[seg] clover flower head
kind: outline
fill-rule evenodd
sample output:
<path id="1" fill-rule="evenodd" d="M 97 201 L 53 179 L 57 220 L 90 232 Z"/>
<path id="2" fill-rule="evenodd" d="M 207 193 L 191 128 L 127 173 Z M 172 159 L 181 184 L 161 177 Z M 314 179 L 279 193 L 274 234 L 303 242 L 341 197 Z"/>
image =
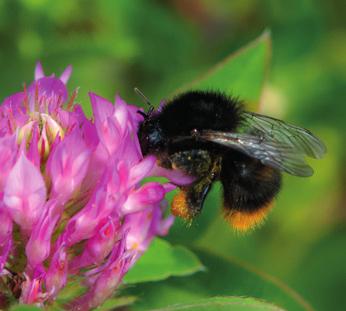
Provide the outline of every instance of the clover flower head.
<path id="1" fill-rule="evenodd" d="M 7 285 L 16 280 L 15 290 L 6 289 L 23 303 L 42 305 L 55 299 L 71 277 L 80 276 L 88 290 L 71 304 L 82 310 L 88 310 L 102 303 L 118 287 L 126 273 L 146 249 L 155 236 L 166 234 L 173 221 L 172 217 L 164 217 L 165 194 L 173 189 L 172 185 L 155 182 L 140 183 L 143 179 L 157 171 L 155 156 L 142 157 L 136 132 L 142 117 L 137 112 L 138 108 L 127 104 L 117 95 L 114 104 L 93 93 L 89 94 L 94 116 L 89 120 L 75 101 L 77 90 L 69 96 L 66 86 L 72 71 L 71 66 L 67 67 L 60 77 L 45 75 L 40 63 L 36 65 L 35 80 L 21 92 L 11 95 L 4 100 L 0 108 L 0 221 L 0 276 L 7 279 Z"/>

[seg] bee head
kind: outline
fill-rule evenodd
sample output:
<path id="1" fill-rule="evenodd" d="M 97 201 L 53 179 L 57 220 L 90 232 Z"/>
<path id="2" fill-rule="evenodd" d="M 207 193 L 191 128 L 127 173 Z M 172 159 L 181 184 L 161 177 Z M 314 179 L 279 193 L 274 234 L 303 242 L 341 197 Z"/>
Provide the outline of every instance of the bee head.
<path id="1" fill-rule="evenodd" d="M 163 133 L 158 121 L 156 118 L 152 117 L 152 114 L 146 114 L 141 111 L 138 112 L 144 117 L 144 120 L 140 123 L 138 132 L 138 136 L 140 143 L 141 148 L 143 155 L 154 154 L 160 151 L 165 145 L 165 141 Z"/>

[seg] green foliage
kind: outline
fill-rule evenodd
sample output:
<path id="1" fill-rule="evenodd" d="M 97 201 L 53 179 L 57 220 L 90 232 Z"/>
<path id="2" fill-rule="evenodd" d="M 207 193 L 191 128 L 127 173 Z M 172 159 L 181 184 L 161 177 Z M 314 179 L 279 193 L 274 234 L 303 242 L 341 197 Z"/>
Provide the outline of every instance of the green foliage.
<path id="1" fill-rule="evenodd" d="M 132 296 L 123 296 L 119 297 L 116 297 L 108 299 L 104 304 L 98 307 L 97 310 L 100 311 L 110 311 L 116 309 L 114 308 L 118 308 L 131 305 L 132 304 L 136 301 L 136 297 Z"/>
<path id="2" fill-rule="evenodd" d="M 188 304 L 179 304 L 157 309 L 157 311 L 171 311 L 188 310 L 195 311 L 199 310 L 218 311 L 224 310 L 243 311 L 257 310 L 258 311 L 279 311 L 284 309 L 282 309 L 270 304 L 252 298 L 232 297 L 214 297 L 212 298 L 204 299 L 199 301 Z"/>
<path id="3" fill-rule="evenodd" d="M 173 246 L 161 239 L 157 238 L 152 242 L 149 248 L 124 278 L 124 284 L 131 284 L 152 281 L 157 281 L 166 279 L 171 276 L 187 276 L 204 269 L 204 267 L 196 256 L 189 250 L 181 246 Z"/>
<path id="4" fill-rule="evenodd" d="M 296 292 L 280 281 L 236 259 L 228 257 L 223 257 L 219 254 L 214 254 L 204 251 L 197 251 L 199 257 L 205 263 L 206 271 L 195 274 L 189 277 L 179 278 L 170 278 L 168 281 L 142 284 L 129 289 L 125 292 L 138 296 L 138 300 L 133 307 L 134 310 L 149 310 L 173 304 L 189 304 L 197 300 L 207 297 L 221 295 L 227 296 L 231 295 L 243 297 L 253 297 L 271 302 L 287 310 L 312 310 L 308 303 Z"/>
<path id="5" fill-rule="evenodd" d="M 236 94 L 248 103 L 256 104 L 257 103 L 263 87 L 266 74 L 268 70 L 270 51 L 270 35 L 268 31 L 257 39 L 236 52 L 231 54 L 225 59 L 213 67 L 205 74 L 195 80 L 191 83 L 179 89 L 176 93 L 192 89 L 215 90 L 221 90 L 228 94 Z"/>

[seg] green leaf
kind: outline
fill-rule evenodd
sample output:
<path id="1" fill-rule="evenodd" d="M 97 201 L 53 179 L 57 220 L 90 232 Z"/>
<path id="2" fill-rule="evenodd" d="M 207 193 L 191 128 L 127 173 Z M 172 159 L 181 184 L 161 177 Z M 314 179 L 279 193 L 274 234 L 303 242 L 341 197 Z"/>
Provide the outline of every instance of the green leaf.
<path id="1" fill-rule="evenodd" d="M 38 307 L 30 305 L 15 305 L 10 308 L 10 311 L 38 311 L 43 310 Z"/>
<path id="2" fill-rule="evenodd" d="M 125 283 L 130 284 L 142 282 L 163 280 L 171 276 L 179 276 L 190 275 L 198 271 L 203 270 L 203 266 L 197 257 L 189 250 L 181 246 L 173 246 L 161 239 L 156 238 L 152 243 L 148 250 L 139 260 L 123 279 Z"/>
<path id="3" fill-rule="evenodd" d="M 260 300 L 252 298 L 236 297 L 214 297 L 210 298 L 204 299 L 188 304 L 179 304 L 161 308 L 152 311 L 164 311 L 195 310 L 222 311 L 220 310 L 245 311 L 255 310 L 260 311 L 276 311 L 285 310 L 276 306 Z"/>
<path id="4" fill-rule="evenodd" d="M 256 103 L 259 99 L 267 73 L 271 52 L 270 32 L 266 31 L 258 38 L 243 48 L 232 54 L 215 66 L 205 74 L 191 83 L 177 90 L 174 94 L 191 89 L 214 90 L 220 90 L 240 98 L 251 104 Z"/>
<path id="5" fill-rule="evenodd" d="M 105 301 L 101 306 L 97 308 L 97 311 L 104 311 L 113 310 L 120 307 L 127 306 L 132 304 L 136 301 L 136 297 L 130 296 L 124 296 L 122 297 L 117 297 L 111 298 Z"/>
<path id="6" fill-rule="evenodd" d="M 205 297 L 220 296 L 233 296 L 252 297 L 258 299 L 263 299 L 271 302 L 285 309 L 298 311 L 309 310 L 313 310 L 311 306 L 296 292 L 288 286 L 279 280 L 242 262 L 240 262 L 235 259 L 217 254 L 211 254 L 206 251 L 198 251 L 199 258 L 203 261 L 207 269 L 205 272 L 196 274 L 185 278 L 171 278 L 162 282 L 140 284 L 133 288 L 128 288 L 125 293 L 138 296 L 138 300 L 131 308 L 131 310 L 151 310 L 157 308 L 162 308 L 168 305 L 183 303 L 192 303 Z"/>

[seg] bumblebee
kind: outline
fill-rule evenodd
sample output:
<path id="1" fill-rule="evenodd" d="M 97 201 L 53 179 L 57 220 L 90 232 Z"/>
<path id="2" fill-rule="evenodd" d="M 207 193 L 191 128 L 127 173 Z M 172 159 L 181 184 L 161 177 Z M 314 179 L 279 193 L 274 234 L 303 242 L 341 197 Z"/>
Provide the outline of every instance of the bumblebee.
<path id="1" fill-rule="evenodd" d="M 214 182 L 219 180 L 223 187 L 223 208 L 226 221 L 237 230 L 244 231 L 257 225 L 264 219 L 281 187 L 282 172 L 297 176 L 305 177 L 313 175 L 313 170 L 305 161 L 305 156 L 319 159 L 327 152 L 324 144 L 308 130 L 265 115 L 245 111 L 242 101 L 219 92 L 207 91 L 190 91 L 177 96 L 156 111 L 152 108 L 146 113 L 139 111 L 144 117 L 139 126 L 138 135 L 143 155 L 154 154 L 158 159 L 159 165 L 168 169 L 178 169 L 195 178 L 191 184 L 179 187 L 180 191 L 172 200 L 172 213 L 190 221 L 202 212 L 204 201 Z"/>

